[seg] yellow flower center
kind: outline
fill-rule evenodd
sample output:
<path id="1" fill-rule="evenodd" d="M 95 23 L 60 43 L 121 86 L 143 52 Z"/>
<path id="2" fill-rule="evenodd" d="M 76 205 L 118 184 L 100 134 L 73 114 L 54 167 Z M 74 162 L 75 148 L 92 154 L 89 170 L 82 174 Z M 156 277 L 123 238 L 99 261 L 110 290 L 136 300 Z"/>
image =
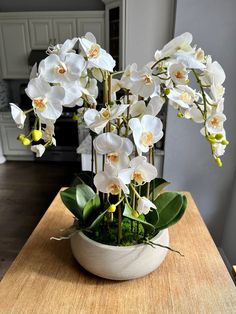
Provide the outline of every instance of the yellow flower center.
<path id="1" fill-rule="evenodd" d="M 141 136 L 141 143 L 145 146 L 151 146 L 153 143 L 153 136 L 152 132 L 143 132 Z"/>
<path id="2" fill-rule="evenodd" d="M 43 98 L 39 97 L 34 99 L 33 100 L 33 106 L 38 110 L 41 112 L 43 112 L 45 110 L 46 106 L 45 100 Z"/>
<path id="3" fill-rule="evenodd" d="M 219 126 L 219 122 L 220 122 L 218 118 L 216 117 L 215 117 L 211 119 L 210 122 L 213 128 L 217 128 Z"/>
<path id="4" fill-rule="evenodd" d="M 184 73 L 182 71 L 178 71 L 175 73 L 175 77 L 178 79 L 183 79 L 184 77 Z"/>
<path id="5" fill-rule="evenodd" d="M 143 181 L 142 173 L 139 171 L 134 171 L 133 175 L 133 179 L 139 184 L 142 184 L 144 180 Z"/>
<path id="6" fill-rule="evenodd" d="M 148 85 L 152 84 L 153 80 L 151 76 L 146 74 L 144 76 L 144 81 L 146 85 Z"/>
<path id="7" fill-rule="evenodd" d="M 191 101 L 191 96 L 186 92 L 182 92 L 179 98 L 181 98 L 179 99 L 186 103 L 190 103 Z"/>
<path id="8" fill-rule="evenodd" d="M 100 52 L 100 47 L 99 45 L 94 43 L 89 50 L 87 56 L 88 54 L 88 58 L 97 58 L 99 56 Z"/>
<path id="9" fill-rule="evenodd" d="M 57 74 L 64 75 L 67 71 L 67 70 L 65 65 L 61 63 L 61 64 L 57 66 L 55 70 Z"/>
<path id="10" fill-rule="evenodd" d="M 107 159 L 112 162 L 116 162 L 115 163 L 119 161 L 119 154 L 117 153 L 110 153 L 108 154 L 107 155 Z"/>
<path id="11" fill-rule="evenodd" d="M 101 116 L 105 119 L 109 119 L 111 115 L 109 110 L 104 110 L 101 112 Z"/>
<path id="12" fill-rule="evenodd" d="M 111 183 L 108 188 L 108 192 L 115 195 L 119 194 L 121 189 L 119 185 L 115 183 Z"/>

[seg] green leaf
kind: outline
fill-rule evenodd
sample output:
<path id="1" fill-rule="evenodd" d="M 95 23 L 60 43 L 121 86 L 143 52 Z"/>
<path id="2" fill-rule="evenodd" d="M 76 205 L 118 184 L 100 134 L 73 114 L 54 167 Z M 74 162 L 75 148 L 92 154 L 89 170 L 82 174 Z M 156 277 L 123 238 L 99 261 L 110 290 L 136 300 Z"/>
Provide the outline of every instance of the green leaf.
<path id="1" fill-rule="evenodd" d="M 60 193 L 61 198 L 64 204 L 71 212 L 74 216 L 80 220 L 82 220 L 83 216 L 82 217 L 82 212 L 79 208 L 76 199 L 76 189 L 75 187 L 71 187 L 61 192 Z"/>
<path id="2" fill-rule="evenodd" d="M 155 187 L 153 192 L 153 188 L 152 190 L 152 193 L 150 195 L 150 200 L 156 200 L 158 196 L 163 189 L 171 183 L 161 178 L 158 178 L 156 183 L 154 182 Z M 151 181 L 151 187 L 153 183 Z"/>
<path id="3" fill-rule="evenodd" d="M 145 229 L 146 230 L 151 233 L 155 231 L 155 227 L 150 223 L 146 221 L 141 219 L 141 215 L 139 218 L 134 217 L 132 214 L 132 208 L 127 204 L 125 204 L 125 208 L 123 214 L 123 216 L 129 218 L 133 220 L 141 223 Z"/>
<path id="4" fill-rule="evenodd" d="M 83 210 L 88 201 L 94 197 L 95 196 L 95 192 L 92 189 L 92 188 L 85 184 L 80 184 L 76 186 L 76 199 L 78 206 L 81 210 Z"/>
<path id="5" fill-rule="evenodd" d="M 107 212 L 107 210 L 106 210 L 100 214 L 92 223 L 87 229 L 93 229 L 97 227 L 102 220 L 104 216 Z"/>
<path id="6" fill-rule="evenodd" d="M 171 184 L 162 178 L 156 178 L 150 182 L 150 191 L 149 195 L 150 195 L 149 199 L 152 200 L 152 199 L 155 200 L 160 192 L 168 185 Z M 148 184 L 147 183 L 143 185 L 141 189 L 141 195 L 143 196 L 147 196 L 147 188 Z M 154 190 L 154 198 L 152 198 L 152 193 Z"/>
<path id="7" fill-rule="evenodd" d="M 91 216 L 100 206 L 101 204 L 99 196 L 96 194 L 94 197 L 87 202 L 83 210 L 83 219 L 85 223 Z"/>
<path id="8" fill-rule="evenodd" d="M 156 224 L 157 229 L 162 229 L 167 226 L 168 226 L 171 221 L 178 215 L 183 205 L 183 198 L 182 194 L 175 192 L 166 192 L 161 194 L 160 194 L 156 200 L 154 202 L 157 208 L 159 215 L 159 220 L 157 226 Z"/>
<path id="9" fill-rule="evenodd" d="M 185 195 L 181 196 L 183 197 L 183 204 L 179 212 L 174 218 L 174 219 L 169 222 L 167 226 L 163 226 L 165 227 L 161 229 L 163 229 L 175 224 L 181 219 L 184 214 L 187 207 L 187 199 Z"/>
<path id="10" fill-rule="evenodd" d="M 159 220 L 159 214 L 157 210 L 158 209 L 150 208 L 152 209 L 148 212 L 149 213 L 145 215 L 145 220 L 149 223 L 155 226 L 155 224 L 156 226 Z"/>

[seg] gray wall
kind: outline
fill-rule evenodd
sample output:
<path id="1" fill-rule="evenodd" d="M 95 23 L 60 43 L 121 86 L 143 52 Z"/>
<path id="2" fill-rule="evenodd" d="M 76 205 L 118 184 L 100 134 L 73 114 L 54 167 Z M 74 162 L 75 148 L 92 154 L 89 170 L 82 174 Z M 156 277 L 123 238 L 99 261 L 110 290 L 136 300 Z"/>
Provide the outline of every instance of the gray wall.
<path id="1" fill-rule="evenodd" d="M 85 10 L 104 10 L 105 7 L 103 2 L 100 0 L 42 0 L 38 1 L 32 0 L 33 1 L 25 0 L 0 0 L 0 12 L 18 12 L 23 11 L 21 12 L 28 11 L 62 11 Z"/>
<path id="2" fill-rule="evenodd" d="M 192 194 L 217 244 L 221 245 L 222 234 L 224 227 L 224 223 L 228 214 L 231 201 L 232 189 L 236 165 L 236 144 L 235 140 L 236 128 L 236 111 L 235 82 L 236 64 L 235 60 L 236 50 L 236 43 L 235 39 L 236 29 L 236 21 L 235 17 L 236 9 L 236 0 L 177 0 L 176 15 L 175 36 L 189 30 L 193 35 L 194 41 L 216 60 L 220 62 L 226 73 L 226 79 L 225 112 L 228 118 L 225 124 L 225 126 L 230 144 L 223 159 L 223 168 L 217 168 L 211 157 L 210 148 L 208 144 L 199 133 L 199 126 L 189 121 L 177 119 L 175 111 L 170 107 L 168 117 L 167 126 L 166 151 L 164 169 L 164 174 L 165 178 L 175 182 L 172 187 L 179 190 L 189 190 Z"/>

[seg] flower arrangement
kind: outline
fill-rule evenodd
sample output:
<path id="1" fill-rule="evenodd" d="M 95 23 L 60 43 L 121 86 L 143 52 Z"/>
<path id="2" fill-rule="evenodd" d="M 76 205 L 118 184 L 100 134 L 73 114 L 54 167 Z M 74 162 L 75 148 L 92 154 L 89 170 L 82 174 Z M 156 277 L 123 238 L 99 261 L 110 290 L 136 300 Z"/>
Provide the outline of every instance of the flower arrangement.
<path id="1" fill-rule="evenodd" d="M 95 241 L 111 245 L 124 246 L 141 243 L 152 243 L 151 239 L 162 230 L 178 222 L 184 214 L 187 204 L 186 198 L 182 193 L 162 191 L 169 183 L 159 177 L 154 163 L 155 145 L 163 136 L 163 123 L 157 116 L 167 102 L 177 110 L 177 117 L 191 120 L 201 125 L 201 133 L 209 143 L 212 155 L 217 165 L 222 166 L 221 158 L 228 143 L 223 125 L 226 118 L 223 113 L 224 105 L 224 86 L 225 74 L 221 66 L 201 49 L 191 45 L 193 36 L 189 33 L 185 33 L 173 39 L 160 50 L 155 51 L 154 60 L 148 63 L 140 71 L 135 63 L 127 66 L 124 71 L 113 72 L 115 62 L 111 56 L 97 44 L 96 39 L 90 32 L 83 37 L 66 40 L 63 45 L 50 46 L 47 51 L 48 56 L 33 68 L 26 92 L 32 101 L 32 108 L 24 112 L 16 105 L 11 103 L 12 116 L 19 128 L 23 128 L 26 115 L 32 111 L 35 117 L 34 126 L 28 135 L 20 134 L 18 138 L 24 145 L 31 145 L 31 150 L 40 158 L 48 146 L 56 145 L 54 130 L 55 121 L 61 116 L 63 108 L 78 106 L 78 120 L 84 122 L 89 129 L 92 140 L 92 159 L 91 172 L 82 173 L 77 185 L 60 192 L 62 200 L 75 217 L 75 221 L 69 232 L 69 236 L 79 230 Z M 98 82 L 103 83 L 103 104 L 97 103 L 98 89 Z M 99 169 L 97 160 L 98 154 L 103 156 L 103 167 Z M 78 41 L 81 52 L 76 52 L 73 48 Z"/>

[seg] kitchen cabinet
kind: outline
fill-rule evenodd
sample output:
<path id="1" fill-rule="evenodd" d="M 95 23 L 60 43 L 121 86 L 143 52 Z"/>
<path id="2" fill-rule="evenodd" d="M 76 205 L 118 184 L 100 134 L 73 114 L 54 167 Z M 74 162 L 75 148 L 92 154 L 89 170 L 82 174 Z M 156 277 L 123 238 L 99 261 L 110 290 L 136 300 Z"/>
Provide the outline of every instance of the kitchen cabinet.
<path id="1" fill-rule="evenodd" d="M 29 34 L 28 23 L 26 19 L 6 19 L 2 20 L 0 17 L 0 43 L 1 41 L 0 50 L 0 57 L 2 74 L 2 78 L 9 79 L 13 78 L 16 79 L 28 78 L 29 73 L 28 58 L 31 49 L 30 44 Z"/>
<path id="2" fill-rule="evenodd" d="M 33 160 L 34 156 L 29 146 L 23 146 L 17 139 L 17 135 L 18 137 L 19 133 L 23 133 L 27 134 L 29 129 L 29 124 L 27 120 L 26 121 L 25 126 L 23 130 L 18 129 L 11 116 L 11 112 L 1 112 L 0 115 L 0 133 L 2 144 L 3 153 L 7 160 Z"/>
<path id="3" fill-rule="evenodd" d="M 0 48 L 0 54 L 1 76 L 4 79 L 28 79 L 29 75 L 29 71 L 28 58 L 31 50 L 46 50 L 49 44 L 63 43 L 66 39 L 84 35 L 88 31 L 92 32 L 96 37 L 98 42 L 102 47 L 104 44 L 104 11 L 68 11 L 66 12 L 27 12 L 5 13 L 0 13 L 0 39 L 1 43 Z"/>
<path id="4" fill-rule="evenodd" d="M 37 18 L 33 19 L 29 19 L 30 41 L 31 39 L 31 49 L 44 49 L 48 47 L 49 43 L 53 43 L 54 34 L 53 33 L 53 27 L 52 20 L 45 18 Z"/>

